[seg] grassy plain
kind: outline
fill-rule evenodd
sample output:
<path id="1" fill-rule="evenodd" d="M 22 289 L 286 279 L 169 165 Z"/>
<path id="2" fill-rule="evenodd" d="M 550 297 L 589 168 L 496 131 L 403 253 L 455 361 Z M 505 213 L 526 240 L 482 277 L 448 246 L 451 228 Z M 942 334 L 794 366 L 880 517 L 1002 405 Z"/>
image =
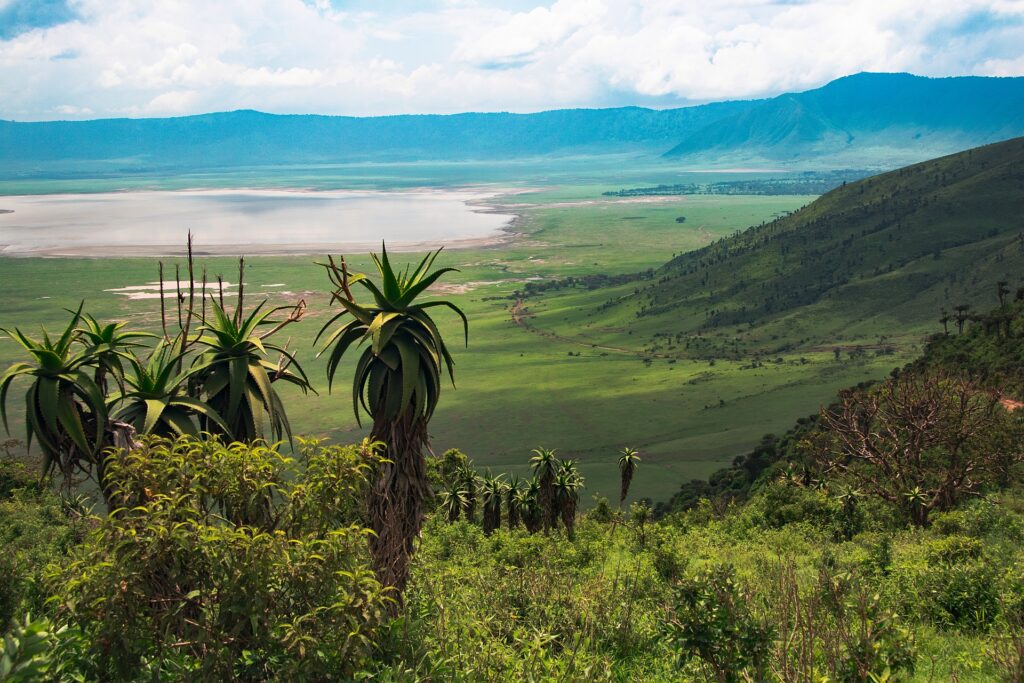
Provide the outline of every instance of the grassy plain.
<path id="1" fill-rule="evenodd" d="M 431 429 L 436 452 L 459 446 L 486 469 L 524 473 L 530 449 L 540 445 L 559 449 L 560 455 L 580 458 L 588 490 L 612 497 L 617 489 L 616 450 L 628 445 L 641 449 L 645 459 L 632 494 L 666 500 L 684 480 L 707 475 L 753 445 L 764 433 L 786 429 L 796 418 L 813 412 L 841 387 L 882 375 L 912 356 L 917 337 L 906 332 L 895 356 L 835 361 L 829 348 L 802 350 L 754 368 L 747 360 L 696 360 L 664 351 L 652 358 L 649 339 L 614 333 L 616 322 L 579 317 L 580 305 L 609 296 L 603 291 L 568 290 L 530 299 L 522 328 L 512 322 L 513 293 L 527 281 L 600 273 L 616 275 L 658 267 L 673 256 L 808 203 L 812 197 L 752 197 L 718 196 L 624 200 L 601 197 L 601 191 L 665 180 L 665 171 L 597 183 L 581 174 L 551 186 L 535 175 L 529 184 L 543 189 L 506 196 L 502 201 L 525 216 L 524 237 L 506 247 L 452 251 L 442 256 L 443 265 L 459 267 L 441 294 L 463 307 L 471 319 L 469 348 L 455 347 L 457 390 L 446 390 Z M 0 259 L 0 326 L 56 328 L 67 309 L 85 298 L 88 311 L 101 318 L 130 320 L 133 326 L 155 329 L 159 323 L 157 299 L 132 300 L 107 290 L 155 281 L 156 259 L 4 259 Z M 249 304 L 264 293 L 277 305 L 305 298 L 310 308 L 307 320 L 286 329 L 320 395 L 290 395 L 287 402 L 295 433 L 324 435 L 343 442 L 361 438 L 346 385 L 328 395 L 322 363 L 313 359 L 312 339 L 329 312 L 323 275 L 311 256 L 249 258 L 245 277 Z M 209 271 L 236 281 L 233 259 L 202 259 Z M 0 365 L 17 359 L 19 350 L 11 341 L 1 340 Z M 58 189 L 48 183 L 19 188 L 5 182 L 2 192 Z M 458 341 L 455 321 L 444 317 L 443 326 L 453 344 Z M 196 187 L 195 178 L 168 181 L 160 186 Z M 370 267 L 364 255 L 355 256 L 356 267 Z M 112 181 L 96 182 L 95 190 L 110 189 Z M 260 186 L 237 178 L 234 185 Z M 174 259 L 164 259 L 171 273 Z M 593 347 L 598 335 L 604 348 Z"/>

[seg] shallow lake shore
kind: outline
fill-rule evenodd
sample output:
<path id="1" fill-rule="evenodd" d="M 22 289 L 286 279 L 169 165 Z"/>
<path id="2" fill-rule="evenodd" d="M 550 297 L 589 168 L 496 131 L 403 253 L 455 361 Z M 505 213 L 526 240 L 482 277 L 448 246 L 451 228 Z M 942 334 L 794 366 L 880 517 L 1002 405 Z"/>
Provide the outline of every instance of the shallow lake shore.
<path id="1" fill-rule="evenodd" d="M 196 235 L 195 252 L 207 255 L 294 255 L 376 249 L 385 240 L 393 251 L 421 251 L 442 246 L 457 249 L 503 246 L 520 236 L 521 213 L 492 201 L 497 197 L 523 191 L 519 189 L 473 188 L 448 190 L 423 188 L 398 191 L 343 190 L 339 191 L 239 189 L 126 192 L 79 195 L 28 195 L 3 197 L 4 204 L 16 208 L 1 210 L 0 227 L 0 255 L 16 257 L 91 257 L 173 256 L 182 254 L 189 229 Z"/>

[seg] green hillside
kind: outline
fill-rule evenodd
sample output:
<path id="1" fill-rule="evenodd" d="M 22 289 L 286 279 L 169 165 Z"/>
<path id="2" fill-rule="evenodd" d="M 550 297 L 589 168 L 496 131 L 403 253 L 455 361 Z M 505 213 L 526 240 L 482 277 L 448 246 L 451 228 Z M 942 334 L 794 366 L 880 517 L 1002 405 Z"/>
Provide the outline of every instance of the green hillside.
<path id="1" fill-rule="evenodd" d="M 877 347 L 893 337 L 907 340 L 938 329 L 943 309 L 953 313 L 956 305 L 991 305 L 995 300 L 995 282 L 1005 280 L 1015 287 L 1024 259 L 1024 139 L 1019 138 L 904 168 L 837 188 L 802 209 L 674 258 L 648 279 L 617 287 L 570 294 L 558 304 L 548 301 L 548 316 L 537 306 L 536 325 L 578 329 L 596 343 L 615 340 L 659 354 L 725 358 L 817 348 L 838 342 Z"/>

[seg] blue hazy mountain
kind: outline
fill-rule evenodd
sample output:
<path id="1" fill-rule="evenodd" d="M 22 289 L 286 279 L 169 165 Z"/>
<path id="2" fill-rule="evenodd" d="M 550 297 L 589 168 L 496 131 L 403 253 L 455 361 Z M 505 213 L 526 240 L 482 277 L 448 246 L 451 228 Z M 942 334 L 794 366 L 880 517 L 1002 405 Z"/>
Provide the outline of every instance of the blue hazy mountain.
<path id="1" fill-rule="evenodd" d="M 501 159 L 553 154 L 593 153 L 638 150 L 659 154 L 679 140 L 681 133 L 696 130 L 755 105 L 751 101 L 741 101 L 659 111 L 639 107 L 559 110 L 531 114 L 483 113 L 365 117 L 266 114 L 254 111 L 240 111 L 173 118 L 38 122 L 0 122 L 0 159 L 15 162 L 43 162 L 72 159 L 89 161 L 119 159 L 128 164 L 178 167 L 297 163 L 339 163 L 359 161 L 389 161 Z"/>
<path id="2" fill-rule="evenodd" d="M 99 164 L 119 171 L 188 169 L 251 165 L 362 162 L 496 160 L 553 155 L 635 152 L 672 158 L 712 160 L 735 159 L 810 160 L 873 159 L 881 163 L 913 161 L 1024 134 L 1024 78 L 925 78 L 903 74 L 860 74 L 842 78 L 819 89 L 762 100 L 735 101 L 664 110 L 637 107 L 560 110 L 530 114 L 484 113 L 366 117 L 279 115 L 242 111 L 170 118 L 0 123 L 0 160 L 8 173 L 43 172 L 49 167 L 84 168 Z"/>
<path id="3" fill-rule="evenodd" d="M 959 77 L 927 78 L 905 74 L 881 74 L 863 73 L 841 78 L 815 90 L 778 96 L 733 113 L 683 137 L 665 156 L 672 157 L 720 157 L 724 155 L 754 156 L 782 160 L 859 152 L 863 156 L 881 156 L 919 149 L 921 158 L 1003 140 L 1024 134 L 1024 78 Z"/>

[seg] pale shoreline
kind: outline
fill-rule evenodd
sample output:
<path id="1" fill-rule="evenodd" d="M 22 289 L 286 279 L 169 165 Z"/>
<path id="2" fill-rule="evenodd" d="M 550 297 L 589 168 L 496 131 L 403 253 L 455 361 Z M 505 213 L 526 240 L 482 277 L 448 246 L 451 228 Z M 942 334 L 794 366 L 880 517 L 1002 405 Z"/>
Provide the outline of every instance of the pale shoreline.
<path id="1" fill-rule="evenodd" d="M 519 231 L 526 217 L 519 208 L 492 203 L 495 198 L 523 193 L 530 189 L 470 186 L 461 188 L 426 187 L 395 190 L 337 190 L 242 188 L 202 188 L 160 191 L 146 190 L 140 192 L 155 192 L 178 194 L 228 195 L 239 192 L 253 193 L 265 196 L 292 196 L 297 194 L 314 196 L 385 197 L 389 195 L 437 195 L 461 201 L 470 212 L 500 215 L 509 217 L 495 232 L 477 237 L 427 240 L 397 240 L 388 242 L 388 249 L 397 252 L 417 252 L 443 247 L 456 250 L 497 248 L 510 244 L 524 235 Z M 202 244 L 202 235 L 198 234 L 194 254 L 206 256 L 293 256 L 374 251 L 380 248 L 380 241 L 368 241 L 228 244 Z M 0 257 L 15 258 L 97 258 L 172 257 L 185 255 L 187 249 L 183 243 L 160 245 L 127 245 L 45 246 L 12 249 L 10 245 L 0 242 Z M 74 199 L 79 193 L 61 193 L 46 196 L 61 199 Z M 0 208 L 0 214 L 15 212 Z"/>

